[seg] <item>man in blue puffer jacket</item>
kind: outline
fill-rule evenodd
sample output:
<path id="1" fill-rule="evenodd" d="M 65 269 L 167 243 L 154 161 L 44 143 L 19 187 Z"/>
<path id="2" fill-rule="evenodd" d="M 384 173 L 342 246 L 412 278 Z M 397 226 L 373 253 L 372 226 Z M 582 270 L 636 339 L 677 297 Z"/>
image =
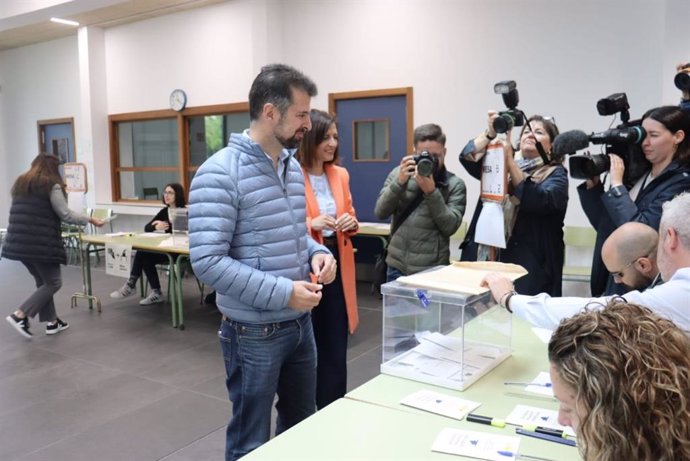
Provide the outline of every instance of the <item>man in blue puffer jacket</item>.
<path id="1" fill-rule="evenodd" d="M 320 301 L 322 284 L 333 282 L 337 264 L 327 248 L 316 243 L 307 233 L 304 179 L 299 164 L 293 157 L 294 149 L 311 126 L 309 114 L 311 97 L 316 94 L 316 87 L 310 79 L 292 67 L 275 64 L 264 67 L 254 81 L 249 94 L 250 128 L 241 134 L 232 134 L 228 146 L 209 158 L 198 170 L 191 185 L 189 212 L 190 254 L 193 269 L 198 278 L 217 291 L 216 303 L 223 316 L 219 334 L 227 375 L 226 384 L 233 409 L 226 436 L 226 460 L 235 460 L 269 440 L 272 404 L 277 392 L 277 433 L 284 431 L 315 412 L 316 354 L 310 312 Z M 316 282 L 310 282 L 310 271 L 314 274 Z"/>

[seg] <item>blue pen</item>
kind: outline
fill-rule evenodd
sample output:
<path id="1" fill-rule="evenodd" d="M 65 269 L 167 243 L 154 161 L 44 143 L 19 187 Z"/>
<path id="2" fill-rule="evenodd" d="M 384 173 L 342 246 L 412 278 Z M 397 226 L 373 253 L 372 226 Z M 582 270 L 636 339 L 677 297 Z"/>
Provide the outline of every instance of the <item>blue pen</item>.
<path id="1" fill-rule="evenodd" d="M 516 428 L 516 433 L 518 434 L 536 438 L 557 443 L 563 444 L 571 446 L 576 446 L 576 442 L 572 440 L 547 434 L 531 431 L 526 430 L 521 428 Z"/>
<path id="2" fill-rule="evenodd" d="M 496 452 L 502 456 L 510 457 L 516 459 L 521 459 L 533 461 L 553 461 L 553 460 L 545 458 L 527 455 L 515 453 L 510 451 L 500 450 Z"/>

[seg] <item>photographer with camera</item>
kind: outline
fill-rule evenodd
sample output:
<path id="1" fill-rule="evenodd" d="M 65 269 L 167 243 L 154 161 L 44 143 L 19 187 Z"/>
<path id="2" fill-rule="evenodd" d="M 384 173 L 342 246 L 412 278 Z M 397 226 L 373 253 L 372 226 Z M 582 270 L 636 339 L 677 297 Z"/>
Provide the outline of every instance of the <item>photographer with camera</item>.
<path id="1" fill-rule="evenodd" d="M 684 111 L 686 114 L 690 115 L 690 62 L 686 63 L 679 63 L 676 67 L 676 74 L 674 78 L 674 84 L 681 92 L 681 100 L 679 104 L 680 109 Z"/>
<path id="2" fill-rule="evenodd" d="M 534 294 L 545 292 L 553 296 L 561 296 L 562 269 L 564 256 L 563 227 L 568 198 L 568 174 L 562 164 L 564 158 L 551 155 L 552 142 L 558 134 L 558 129 L 553 120 L 534 114 L 522 128 L 518 149 L 515 154 L 510 144 L 511 130 L 507 130 L 504 145 L 504 155 L 509 176 L 508 197 L 504 204 L 517 204 L 512 220 L 506 218 L 506 248 L 498 251 L 496 260 L 518 264 L 527 270 L 529 274 L 515 281 L 519 293 Z M 466 145 L 459 157 L 460 162 L 472 177 L 481 179 L 483 158 L 487 148 L 507 119 L 504 114 L 490 109 L 487 129 Z M 461 261 L 473 261 L 486 259 L 475 240 L 476 226 L 483 206 L 480 198 L 465 239 L 461 246 L 462 252 Z"/>
<path id="3" fill-rule="evenodd" d="M 439 125 L 427 124 L 415 128 L 413 138 L 415 154 L 402 157 L 399 165 L 390 172 L 379 194 L 375 207 L 375 213 L 380 220 L 392 216 L 391 234 L 386 261 L 388 266 L 386 280 L 391 281 L 403 275 L 409 275 L 439 265 L 447 265 L 450 261 L 450 238 L 461 225 L 466 206 L 466 189 L 463 180 L 446 170 L 444 162 L 446 137 Z"/>
<path id="4" fill-rule="evenodd" d="M 626 287 L 616 283 L 605 267 L 601 257 L 601 250 L 603 243 L 616 228 L 629 221 L 638 221 L 658 230 L 663 203 L 670 200 L 681 192 L 690 190 L 690 117 L 676 106 L 664 106 L 648 110 L 642 117 L 642 127 L 646 135 L 642 141 L 641 147 L 645 158 L 652 166 L 629 188 L 623 183 L 629 155 L 610 153 L 609 189 L 605 191 L 604 186 L 598 174 L 577 187 L 582 206 L 590 222 L 597 232 L 592 266 L 591 287 L 593 296 L 621 294 L 627 291 Z"/>

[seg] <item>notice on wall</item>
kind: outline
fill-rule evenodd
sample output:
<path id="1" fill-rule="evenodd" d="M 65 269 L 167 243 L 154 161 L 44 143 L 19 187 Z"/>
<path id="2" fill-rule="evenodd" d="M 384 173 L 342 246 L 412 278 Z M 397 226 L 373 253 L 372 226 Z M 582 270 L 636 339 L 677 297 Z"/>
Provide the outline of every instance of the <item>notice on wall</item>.
<path id="1" fill-rule="evenodd" d="M 66 163 L 63 165 L 64 169 L 64 177 L 67 192 L 87 192 L 87 184 L 86 165 L 82 163 Z"/>

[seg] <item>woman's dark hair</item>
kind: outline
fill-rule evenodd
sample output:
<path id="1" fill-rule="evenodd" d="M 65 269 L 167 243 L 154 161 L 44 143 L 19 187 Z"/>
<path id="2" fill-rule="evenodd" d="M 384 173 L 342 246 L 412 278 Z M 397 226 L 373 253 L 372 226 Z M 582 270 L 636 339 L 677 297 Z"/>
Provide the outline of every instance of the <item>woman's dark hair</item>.
<path id="1" fill-rule="evenodd" d="M 296 156 L 297 159 L 303 167 L 309 168 L 315 163 L 316 157 L 316 147 L 325 139 L 327 132 L 331 125 L 336 123 L 336 116 L 317 109 L 311 109 L 310 114 L 312 128 L 303 138 Z M 336 147 L 333 160 L 327 163 L 339 164 L 339 149 Z"/>
<path id="2" fill-rule="evenodd" d="M 541 122 L 552 144 L 559 133 L 559 130 L 552 117 L 545 117 L 541 115 L 533 115 L 527 120 L 520 133 L 520 138 L 528 128 L 528 123 L 531 127 L 531 122 Z M 552 163 L 563 163 L 564 159 L 564 156 L 553 156 L 551 151 L 546 153 L 551 157 Z M 519 141 L 516 150 L 520 150 Z"/>
<path id="3" fill-rule="evenodd" d="M 163 192 L 165 192 L 165 189 L 169 187 L 173 189 L 175 193 L 175 207 L 181 208 L 186 206 L 186 200 L 185 193 L 184 189 L 182 185 L 178 183 L 170 183 L 165 185 Z M 165 196 L 163 195 L 162 201 L 165 205 Z"/>
<path id="4" fill-rule="evenodd" d="M 24 196 L 31 195 L 48 198 L 53 187 L 57 184 L 62 188 L 63 194 L 65 193 L 65 185 L 58 168 L 60 160 L 57 156 L 50 154 L 40 153 L 32 162 L 29 170 L 17 178 L 11 190 L 12 196 Z"/>
<path id="5" fill-rule="evenodd" d="M 668 130 L 674 134 L 678 131 L 682 130 L 685 136 L 682 142 L 677 146 L 677 150 L 674 154 L 674 159 L 686 167 L 690 164 L 690 116 L 676 106 L 663 106 L 651 109 L 644 114 L 642 118 L 643 122 L 646 118 L 650 118 L 662 124 Z"/>

